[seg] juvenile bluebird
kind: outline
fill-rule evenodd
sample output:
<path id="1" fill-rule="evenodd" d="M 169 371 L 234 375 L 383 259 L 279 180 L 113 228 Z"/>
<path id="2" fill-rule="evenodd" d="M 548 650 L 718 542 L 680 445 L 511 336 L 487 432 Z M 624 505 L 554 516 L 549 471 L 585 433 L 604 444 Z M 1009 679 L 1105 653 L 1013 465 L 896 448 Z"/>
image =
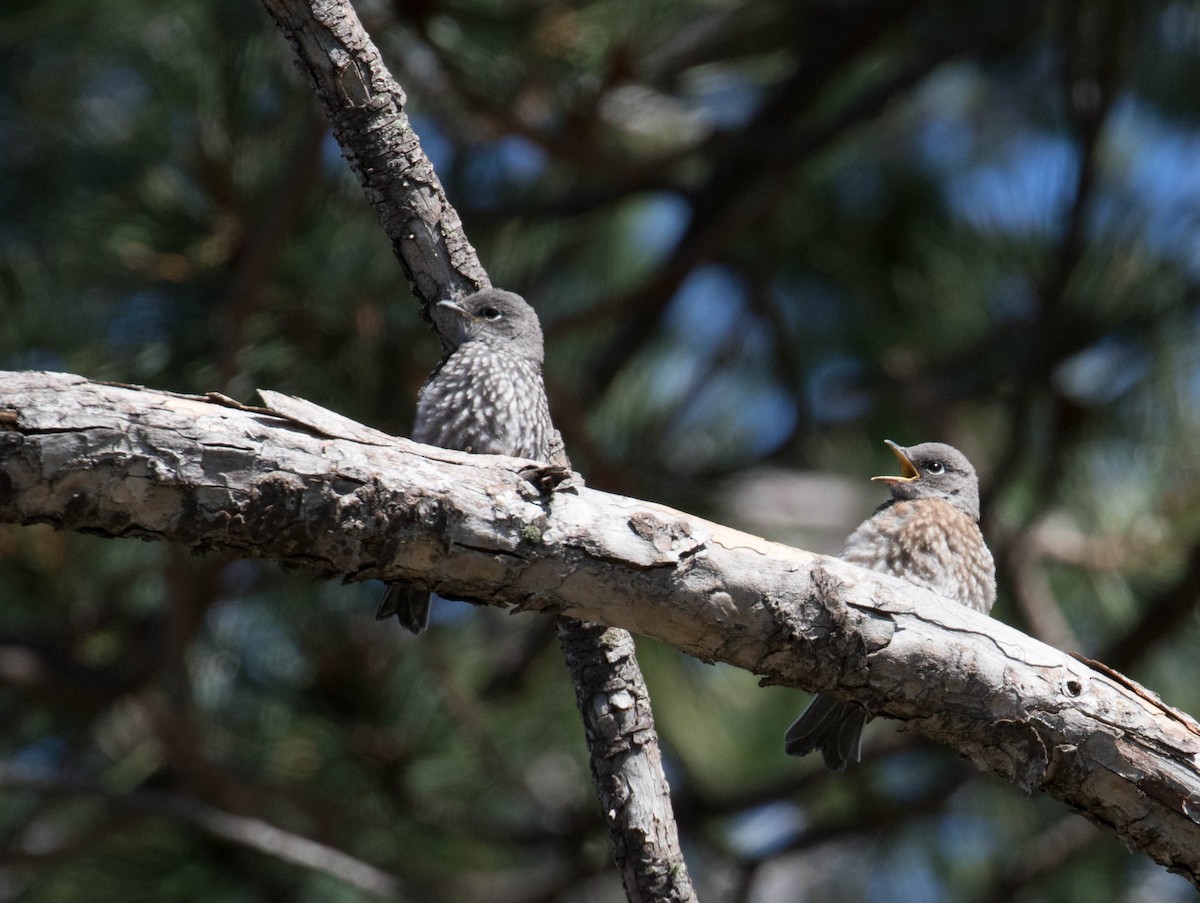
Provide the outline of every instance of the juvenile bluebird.
<path id="1" fill-rule="evenodd" d="M 905 448 L 889 440 L 885 441 L 901 463 L 901 475 L 872 477 L 889 485 L 892 496 L 851 534 L 840 557 L 844 560 L 909 581 L 983 613 L 989 614 L 996 597 L 995 565 L 978 526 L 980 516 L 978 482 L 974 468 L 961 452 L 943 443 L 925 443 Z M 818 694 L 785 735 L 785 752 L 798 757 L 820 748 L 826 767 L 841 772 L 850 760 L 861 760 L 861 732 L 869 716 L 864 709 L 826 694 Z"/>
<path id="2" fill-rule="evenodd" d="M 568 465 L 561 438 L 552 424 L 542 373 L 544 355 L 543 336 L 535 310 L 516 293 L 488 287 L 458 300 L 442 300 L 432 307 L 430 316 L 447 353 L 420 388 L 412 438 L 421 443 L 478 454 L 498 454 L 522 457 L 560 466 Z M 395 614 L 401 626 L 418 634 L 428 625 L 430 592 L 403 584 L 392 584 L 375 613 L 378 620 Z"/>

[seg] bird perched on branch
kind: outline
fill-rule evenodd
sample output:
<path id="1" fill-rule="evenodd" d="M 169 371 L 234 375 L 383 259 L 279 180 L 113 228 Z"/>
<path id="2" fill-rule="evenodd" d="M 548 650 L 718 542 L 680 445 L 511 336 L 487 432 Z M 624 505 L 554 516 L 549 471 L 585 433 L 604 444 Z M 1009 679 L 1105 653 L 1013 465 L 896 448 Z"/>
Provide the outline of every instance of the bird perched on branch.
<path id="1" fill-rule="evenodd" d="M 563 467 L 569 466 L 561 438 L 551 421 L 542 372 L 544 356 L 543 336 L 535 310 L 521 297 L 513 293 L 489 287 L 458 300 L 442 300 L 432 307 L 431 316 L 446 353 L 420 389 L 412 438 L 418 442 L 473 453 L 517 456 Z M 380 620 L 395 614 L 402 627 L 419 634 L 428 624 L 430 594 L 426 590 L 402 584 L 391 584 L 375 615 Z"/>
<path id="2" fill-rule="evenodd" d="M 978 482 L 974 468 L 961 452 L 942 443 L 927 443 L 905 448 L 887 439 L 887 443 L 901 463 L 901 475 L 872 477 L 889 485 L 892 496 L 852 533 L 840 557 L 844 560 L 909 581 L 986 614 L 990 612 L 996 596 L 995 565 L 978 526 L 980 516 Z M 842 772 L 849 761 L 861 759 L 861 733 L 869 716 L 863 708 L 820 693 L 785 734 L 785 752 L 798 757 L 820 748 L 826 767 Z"/>

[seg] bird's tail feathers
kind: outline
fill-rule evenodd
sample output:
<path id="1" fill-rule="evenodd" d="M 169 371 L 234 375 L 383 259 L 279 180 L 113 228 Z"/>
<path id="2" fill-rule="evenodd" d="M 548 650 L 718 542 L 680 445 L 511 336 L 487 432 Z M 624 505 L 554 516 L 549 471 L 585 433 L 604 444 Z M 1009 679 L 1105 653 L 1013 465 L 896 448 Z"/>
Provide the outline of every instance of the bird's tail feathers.
<path id="1" fill-rule="evenodd" d="M 428 625 L 430 606 L 430 592 L 405 584 L 390 584 L 376 611 L 376 620 L 382 620 L 394 615 L 402 627 L 414 634 L 420 634 Z"/>
<path id="2" fill-rule="evenodd" d="M 820 748 L 826 766 L 834 771 L 842 772 L 850 760 L 861 761 L 861 734 L 869 716 L 863 708 L 839 701 L 829 694 L 818 694 L 785 734 L 785 750 L 789 755 L 802 756 Z"/>

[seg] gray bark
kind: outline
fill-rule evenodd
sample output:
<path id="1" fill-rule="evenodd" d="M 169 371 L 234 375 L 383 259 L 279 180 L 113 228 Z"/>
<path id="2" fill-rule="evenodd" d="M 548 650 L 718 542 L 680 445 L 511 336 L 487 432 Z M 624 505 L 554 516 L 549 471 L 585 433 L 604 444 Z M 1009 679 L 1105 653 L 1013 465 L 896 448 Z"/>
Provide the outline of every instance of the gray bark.
<path id="1" fill-rule="evenodd" d="M 346 159 L 359 180 L 408 277 L 413 293 L 425 307 L 450 294 L 464 294 L 490 285 L 490 280 L 461 227 L 461 223 L 407 118 L 405 92 L 393 78 L 349 3 L 339 0 L 261 0 L 294 50 L 299 67 L 305 72 Z"/>
<path id="2" fill-rule="evenodd" d="M 97 383 L 64 374 L 0 373 L 0 521 L 168 541 L 309 566 L 353 579 L 419 580 L 457 598 L 575 617 L 643 633 L 706 661 L 724 661 L 763 676 L 766 683 L 829 691 L 958 750 L 975 763 L 1029 792 L 1047 792 L 1119 836 L 1126 844 L 1200 884 L 1200 724 L 1117 672 L 1051 648 L 1009 627 L 909 584 L 832 558 L 786 547 L 651 503 L 594 491 L 570 480 L 548 490 L 531 461 L 435 449 L 354 426 L 309 405 L 271 396 L 278 415 L 228 402 Z"/>
<path id="3" fill-rule="evenodd" d="M 679 846 L 675 819 L 663 820 L 653 811 L 664 774 L 648 690 L 635 654 L 633 637 L 625 630 L 560 616 L 557 622 L 559 640 L 575 682 L 576 696 L 591 751 L 591 772 L 615 846 L 614 855 L 626 887 L 638 889 L 634 900 L 680 901 L 697 899 L 688 874 L 678 872 L 677 859 L 659 853 Z"/>
<path id="4" fill-rule="evenodd" d="M 377 215 L 428 321 L 428 308 L 438 300 L 487 286 L 491 283 L 405 113 L 406 94 L 391 75 L 348 0 L 263 0 L 263 4 L 291 45 L 331 125 L 332 131 Z M 693 900 L 694 896 L 680 847 L 650 710 L 650 703 L 629 636 L 608 638 L 630 648 L 621 668 L 600 665 L 584 670 L 576 669 L 577 659 L 566 659 L 578 696 L 591 698 L 621 686 L 638 695 L 637 709 L 650 719 L 648 729 L 617 758 L 598 761 L 607 754 L 584 718 L 593 774 L 623 772 L 626 785 L 639 780 L 642 805 L 654 811 L 660 829 L 648 834 L 626 816 L 630 807 L 610 805 L 609 792 L 596 785 L 629 900 Z M 606 661 L 606 647 L 596 632 L 570 618 L 557 626 L 561 637 L 578 649 L 593 641 L 592 658 L 599 663 Z M 660 873 L 672 876 L 664 887 Z M 651 772 L 657 775 L 652 783 L 644 780 Z"/>

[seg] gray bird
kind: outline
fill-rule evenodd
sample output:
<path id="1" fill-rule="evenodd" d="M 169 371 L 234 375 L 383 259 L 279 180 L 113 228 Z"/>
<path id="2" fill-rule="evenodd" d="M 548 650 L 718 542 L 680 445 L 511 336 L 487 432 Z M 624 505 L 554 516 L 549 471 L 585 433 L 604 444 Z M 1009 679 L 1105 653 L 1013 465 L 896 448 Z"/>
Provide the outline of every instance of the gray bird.
<path id="1" fill-rule="evenodd" d="M 996 597 L 995 565 L 978 526 L 980 516 L 978 482 L 974 468 L 961 452 L 942 443 L 927 443 L 905 448 L 887 439 L 886 443 L 901 462 L 901 475 L 872 477 L 889 485 L 892 496 L 852 533 L 840 557 L 847 561 L 909 581 L 983 613 L 989 614 Z M 820 693 L 785 734 L 785 752 L 799 757 L 820 748 L 826 766 L 835 771 L 843 771 L 848 761 L 861 759 L 861 733 L 869 716 L 864 709 Z"/>
<path id="2" fill-rule="evenodd" d="M 552 424 L 542 373 L 544 356 L 543 337 L 536 313 L 526 301 L 515 293 L 489 287 L 458 300 L 440 300 L 431 310 L 432 320 L 447 353 L 420 388 L 412 438 L 418 442 L 471 453 L 511 455 L 563 466 L 568 465 L 560 436 Z M 405 629 L 418 634 L 428 625 L 430 592 L 403 584 L 391 584 L 375 614 L 378 620 L 394 614 Z"/>

